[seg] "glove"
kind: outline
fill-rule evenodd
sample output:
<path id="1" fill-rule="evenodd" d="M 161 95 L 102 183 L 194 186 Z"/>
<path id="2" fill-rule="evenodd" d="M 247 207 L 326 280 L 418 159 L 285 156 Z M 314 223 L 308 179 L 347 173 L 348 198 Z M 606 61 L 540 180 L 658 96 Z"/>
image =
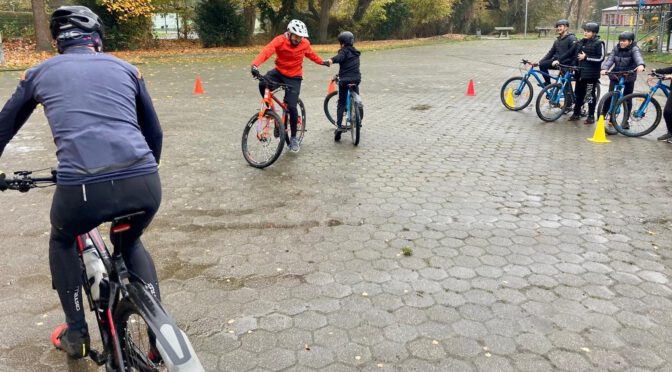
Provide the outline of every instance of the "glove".
<path id="1" fill-rule="evenodd" d="M 260 73 L 258 67 L 256 65 L 252 65 L 251 68 L 251 73 L 253 77 L 256 77 L 260 75 Z"/>
<path id="2" fill-rule="evenodd" d="M 4 191 L 7 190 L 8 187 L 6 181 L 5 182 L 6 177 L 5 173 L 2 171 L 0 171 L 0 191 Z"/>
<path id="3" fill-rule="evenodd" d="M 322 65 L 329 67 L 330 67 L 331 63 L 329 60 L 324 60 L 322 63 Z"/>

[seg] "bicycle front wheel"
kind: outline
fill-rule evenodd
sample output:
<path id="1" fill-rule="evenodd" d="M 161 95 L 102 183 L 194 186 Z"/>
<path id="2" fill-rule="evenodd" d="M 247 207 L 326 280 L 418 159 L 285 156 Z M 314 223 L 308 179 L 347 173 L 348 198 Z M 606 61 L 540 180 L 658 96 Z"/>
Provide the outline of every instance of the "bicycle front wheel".
<path id="1" fill-rule="evenodd" d="M 547 85 L 539 94 L 536 101 L 536 112 L 539 118 L 547 122 L 551 122 L 556 120 L 562 116 L 565 111 L 565 106 L 566 104 L 562 84 L 558 83 Z"/>
<path id="2" fill-rule="evenodd" d="M 281 120 L 277 114 L 268 108 L 263 116 L 260 120 L 258 114 L 253 115 L 247 123 L 244 129 L 242 139 L 242 150 L 245 160 L 252 166 L 258 168 L 264 168 L 274 163 L 279 157 L 282 152 L 285 142 L 285 132 L 283 124 Z"/>
<path id="3" fill-rule="evenodd" d="M 610 135 L 614 135 L 618 133 L 615 127 L 617 117 L 622 110 L 621 106 L 617 106 L 618 99 L 620 98 L 620 93 L 613 91 L 608 93 L 600 99 L 597 109 L 597 115 L 604 115 L 604 122 L 605 132 Z M 609 100 L 610 103 L 608 107 L 605 107 L 606 103 Z"/>
<path id="4" fill-rule="evenodd" d="M 298 99 L 297 110 L 299 115 L 297 122 L 297 137 L 300 144 L 304 137 L 306 130 L 306 112 L 304 104 L 301 99 Z"/>
<path id="5" fill-rule="evenodd" d="M 656 99 L 644 93 L 634 93 L 626 96 L 619 100 L 618 106 L 626 107 L 626 103 L 631 99 L 632 105 L 628 115 L 624 116 L 623 120 L 616 125 L 616 130 L 623 135 L 630 137 L 639 137 L 651 133 L 660 123 L 662 116 L 662 111 L 660 105 Z"/>
<path id="6" fill-rule="evenodd" d="M 353 145 L 356 146 L 360 143 L 360 130 L 361 126 L 359 106 L 353 96 L 350 103 L 350 128 Z"/>
<path id="7" fill-rule="evenodd" d="M 323 104 L 325 115 L 329 121 L 332 125 L 336 126 L 337 107 L 338 101 L 338 90 L 330 93 L 326 96 Z"/>
<path id="8" fill-rule="evenodd" d="M 533 96 L 533 88 L 531 84 L 528 80 L 525 80 L 521 77 L 513 77 L 505 81 L 500 90 L 500 98 L 503 105 L 508 109 L 514 111 L 518 111 L 524 109 L 531 103 Z"/>

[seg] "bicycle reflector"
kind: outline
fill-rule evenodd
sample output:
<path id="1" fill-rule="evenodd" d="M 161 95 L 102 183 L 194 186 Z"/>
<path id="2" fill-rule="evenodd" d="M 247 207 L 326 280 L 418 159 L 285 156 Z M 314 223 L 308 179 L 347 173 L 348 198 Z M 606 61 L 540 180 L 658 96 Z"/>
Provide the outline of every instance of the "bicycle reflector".
<path id="1" fill-rule="evenodd" d="M 131 226 L 130 224 L 121 224 L 116 226 L 111 229 L 112 233 L 118 233 L 130 230 Z"/>

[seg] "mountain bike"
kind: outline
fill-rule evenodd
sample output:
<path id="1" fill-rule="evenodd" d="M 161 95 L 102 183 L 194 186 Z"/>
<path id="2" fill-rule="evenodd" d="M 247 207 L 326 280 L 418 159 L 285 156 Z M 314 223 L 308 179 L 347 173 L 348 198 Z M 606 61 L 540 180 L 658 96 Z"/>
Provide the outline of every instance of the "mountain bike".
<path id="1" fill-rule="evenodd" d="M 290 140 L 289 129 L 289 113 L 286 102 L 279 100 L 275 95 L 281 90 L 291 89 L 286 85 L 276 82 L 259 73 L 253 77 L 266 83 L 266 87 L 259 112 L 251 117 L 245 126 L 242 137 L 242 151 L 245 159 L 251 166 L 262 169 L 269 166 L 275 162 L 282 153 L 285 143 L 289 145 Z M 297 138 L 300 144 L 304 137 L 306 129 L 306 111 L 302 100 L 298 99 L 297 107 L 299 114 L 297 122 Z"/>
<path id="2" fill-rule="evenodd" d="M 661 90 L 665 96 L 669 98 L 670 92 L 670 87 L 664 83 L 665 75 L 652 72 L 648 75 L 652 76 L 646 81 L 650 87 L 649 93 L 632 93 L 621 98 L 617 104 L 619 106 L 626 102 L 631 101 L 631 108 L 626 116 L 624 115 L 623 120 L 615 125 L 615 129 L 620 133 L 629 137 L 639 137 L 650 133 L 656 129 L 660 122 L 662 117 L 662 110 L 660 105 L 654 96 L 658 90 Z"/>
<path id="3" fill-rule="evenodd" d="M 536 85 L 543 89 L 546 85 L 542 77 L 548 77 L 554 81 L 558 80 L 560 76 L 551 75 L 535 68 L 538 67 L 538 63 L 534 63 L 522 58 L 519 68 L 522 75 L 510 78 L 503 83 L 500 92 L 500 98 L 503 105 L 508 109 L 514 111 L 518 111 L 524 109 L 531 103 L 534 93 L 533 85 L 529 82 L 532 76 L 536 81 Z M 529 65 L 529 69 L 525 67 Z"/>
<path id="4" fill-rule="evenodd" d="M 566 113 L 570 111 L 572 106 L 577 101 L 572 86 L 573 73 L 581 69 L 576 66 L 569 66 L 560 64 L 561 72 L 558 82 L 547 86 L 541 91 L 536 101 L 536 112 L 539 118 L 547 122 L 551 122 L 556 120 Z M 599 80 L 595 87 L 596 97 L 599 98 L 601 94 Z M 584 107 L 592 102 L 592 97 L 587 96 L 584 102 Z M 586 110 L 582 107 L 582 112 Z"/>
<path id="5" fill-rule="evenodd" d="M 353 90 L 357 84 L 348 84 L 348 91 L 346 101 L 345 123 L 342 123 L 342 131 L 350 131 L 353 143 L 356 147 L 360 142 L 361 126 L 363 115 L 363 103 L 359 94 Z M 337 125 L 336 116 L 337 116 L 338 90 L 333 90 L 338 84 L 339 80 L 339 76 L 335 75 L 331 80 L 328 94 L 325 98 L 323 106 L 327 119 L 335 126 Z M 340 141 L 340 136 L 334 138 Z"/>
<path id="6" fill-rule="evenodd" d="M 136 218 L 142 215 L 144 211 L 137 211 L 111 219 L 110 237 L 114 248 L 111 254 L 107 248 L 97 227 L 77 237 L 76 245 L 82 268 L 82 283 L 90 309 L 95 315 L 100 332 L 103 351 L 89 350 L 88 356 L 99 366 L 105 365 L 106 371 L 133 371 L 150 372 L 162 370 L 166 367 L 168 371 L 200 371 L 204 370 L 194 350 L 185 333 L 179 329 L 152 292 L 149 285 L 127 268 L 121 253 L 127 243 L 125 232 L 129 231 Z M 32 177 L 32 171 L 20 171 L 13 174 L 13 178 L 7 179 L 2 175 L 0 179 L 0 191 L 7 189 L 26 192 L 34 188 L 53 186 L 56 181 L 56 170 L 48 177 Z M 53 333 L 51 342 L 55 344 L 56 332 Z"/>
<path id="7" fill-rule="evenodd" d="M 607 93 L 600 99 L 597 108 L 597 113 L 604 116 L 605 128 L 605 132 L 610 135 L 613 135 L 619 133 L 616 129 L 617 123 L 623 119 L 621 118 L 629 112 L 628 108 L 622 108 L 616 104 L 623 96 L 623 91 L 625 87 L 625 79 L 632 74 L 636 74 L 636 70 L 634 70 L 615 72 L 608 72 L 607 76 L 614 76 L 619 79 L 618 83 L 614 86 L 614 90 Z"/>

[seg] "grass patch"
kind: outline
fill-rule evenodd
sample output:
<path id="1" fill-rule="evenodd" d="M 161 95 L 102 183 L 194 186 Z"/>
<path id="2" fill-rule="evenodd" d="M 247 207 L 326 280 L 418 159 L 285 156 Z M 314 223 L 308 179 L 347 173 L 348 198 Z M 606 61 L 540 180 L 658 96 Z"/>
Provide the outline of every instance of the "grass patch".
<path id="1" fill-rule="evenodd" d="M 403 247 L 401 251 L 404 256 L 412 256 L 413 254 L 413 249 L 411 247 L 405 246 L 407 247 Z"/>

